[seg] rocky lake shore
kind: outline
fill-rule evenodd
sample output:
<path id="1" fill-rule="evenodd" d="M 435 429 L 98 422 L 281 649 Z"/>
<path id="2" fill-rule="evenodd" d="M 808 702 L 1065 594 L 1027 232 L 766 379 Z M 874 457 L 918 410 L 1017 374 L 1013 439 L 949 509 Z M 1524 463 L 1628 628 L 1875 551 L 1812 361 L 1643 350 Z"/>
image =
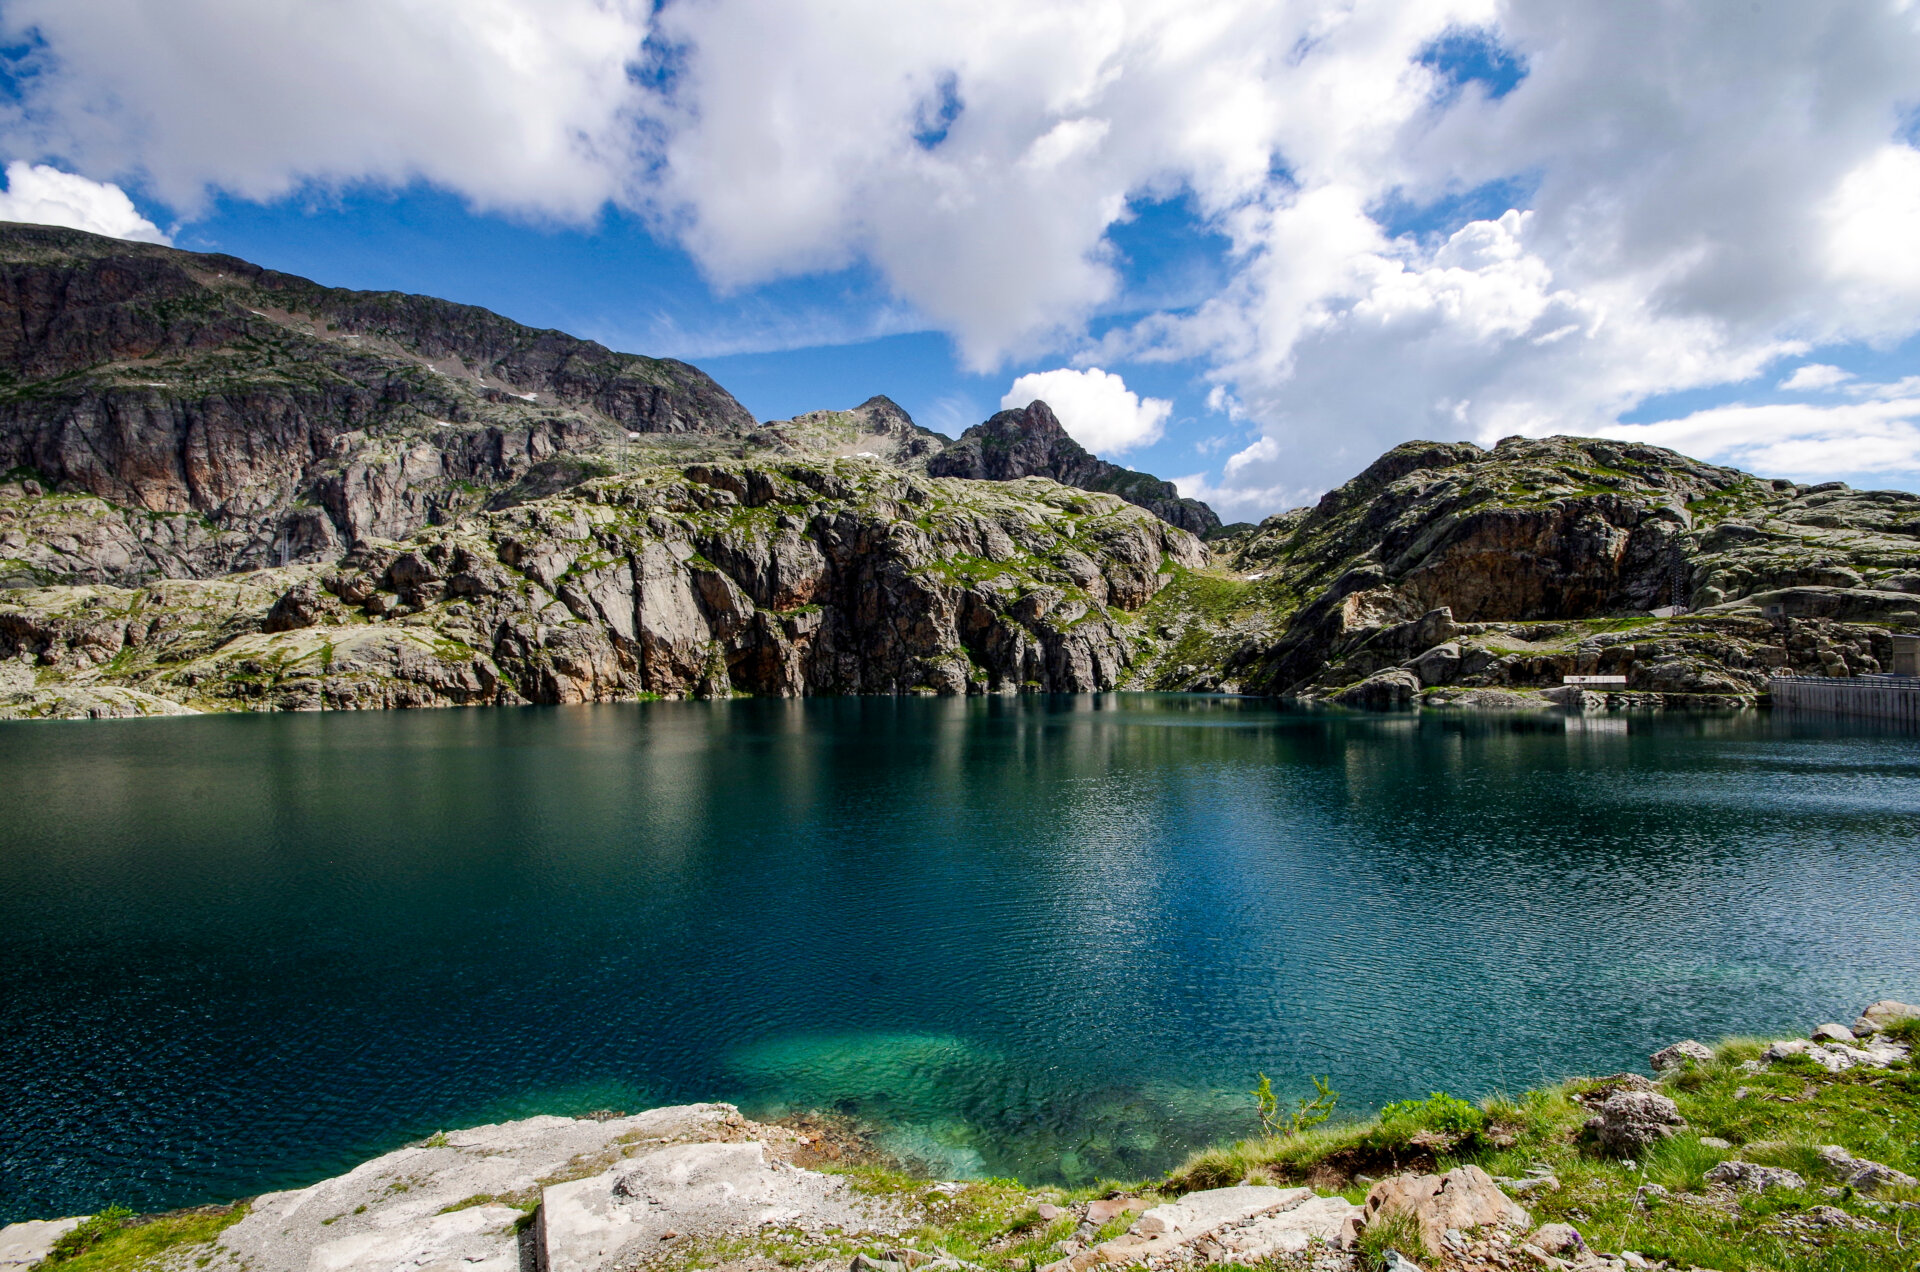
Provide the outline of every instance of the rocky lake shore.
<path id="1" fill-rule="evenodd" d="M 1302 1269 L 1314 1272 L 1658 1272 L 1702 1268 L 1726 1272 L 1913 1268 L 1920 1243 L 1920 1069 L 1920 1007 L 1887 999 L 1867 1007 L 1851 1025 L 1820 1024 L 1805 1038 L 1678 1042 L 1651 1055 L 1650 1072 L 1581 1079 L 1475 1104 L 1443 1094 L 1391 1104 L 1366 1121 L 1290 1127 L 1281 1115 L 1265 1135 L 1195 1155 L 1162 1178 L 1063 1190 L 1003 1180 L 928 1180 L 900 1172 L 830 1119 L 755 1123 L 728 1104 L 701 1104 L 574 1118 L 548 1116 L 439 1133 L 304 1188 L 161 1215 L 102 1214 L 17 1223 L 0 1231 L 0 1269 L 81 1272 L 231 1268 L 263 1272 L 604 1272 L 620 1269 L 853 1272 L 1086 1272 L 1097 1267 Z"/>

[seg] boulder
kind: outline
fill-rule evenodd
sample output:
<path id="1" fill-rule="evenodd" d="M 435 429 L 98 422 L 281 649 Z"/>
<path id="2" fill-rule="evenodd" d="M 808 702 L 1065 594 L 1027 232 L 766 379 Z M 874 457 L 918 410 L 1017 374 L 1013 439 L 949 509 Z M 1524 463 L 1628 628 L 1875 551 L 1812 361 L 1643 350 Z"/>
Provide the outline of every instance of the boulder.
<path id="1" fill-rule="evenodd" d="M 1690 1039 L 1673 1044 L 1653 1053 L 1650 1058 L 1651 1067 L 1657 1072 L 1686 1068 L 1689 1064 L 1704 1065 L 1711 1063 L 1714 1057 L 1711 1049 L 1696 1041 Z"/>
<path id="2" fill-rule="evenodd" d="M 1417 657 L 1408 665 L 1423 686 L 1429 687 L 1449 684 L 1457 673 L 1463 650 L 1458 642 L 1450 641 L 1436 645 Z"/>
<path id="3" fill-rule="evenodd" d="M 1858 1041 L 1856 1035 L 1844 1026 L 1834 1023 L 1827 1023 L 1817 1027 L 1810 1033 L 1810 1040 L 1818 1042 L 1831 1042 L 1853 1044 Z"/>
<path id="4" fill-rule="evenodd" d="M 1878 1162 L 1854 1157 L 1843 1146 L 1829 1145 L 1821 1149 L 1819 1155 L 1828 1168 L 1846 1183 L 1861 1192 L 1870 1194 L 1887 1187 L 1913 1187 L 1920 1182 L 1910 1175 Z"/>
<path id="5" fill-rule="evenodd" d="M 1495 1223 L 1525 1230 L 1531 1223 L 1528 1213 L 1505 1195 L 1487 1173 L 1478 1166 L 1459 1166 L 1443 1175 L 1399 1175 L 1378 1182 L 1372 1187 L 1361 1209 L 1346 1220 L 1342 1243 L 1350 1245 L 1374 1221 L 1400 1213 L 1412 1214 L 1428 1249 L 1438 1250 L 1448 1229 L 1462 1230 Z"/>
<path id="6" fill-rule="evenodd" d="M 1865 1008 L 1853 1024 L 1852 1031 L 1855 1035 L 1865 1036 L 1880 1032 L 1896 1021 L 1907 1019 L 1920 1019 L 1920 1006 L 1894 1000 L 1880 1000 Z"/>
<path id="7" fill-rule="evenodd" d="M 1806 1187 L 1805 1179 L 1795 1172 L 1784 1168 L 1764 1166 L 1740 1160 L 1730 1160 L 1712 1167 L 1704 1174 L 1707 1180 L 1724 1186 L 1735 1191 L 1762 1192 L 1772 1188 L 1802 1189 Z"/>
<path id="8" fill-rule="evenodd" d="M 1626 1156 L 1664 1140 L 1686 1125 L 1674 1102 L 1667 1097 L 1649 1091 L 1615 1090 L 1596 1106 L 1596 1115 L 1586 1122 L 1585 1127 L 1602 1150 L 1617 1156 Z"/>
<path id="9" fill-rule="evenodd" d="M 1391 668 L 1376 673 L 1335 695 L 1333 700 L 1340 705 L 1370 710 L 1388 710 L 1403 709 L 1411 706 L 1419 694 L 1420 682 L 1414 673 L 1403 668 Z"/>

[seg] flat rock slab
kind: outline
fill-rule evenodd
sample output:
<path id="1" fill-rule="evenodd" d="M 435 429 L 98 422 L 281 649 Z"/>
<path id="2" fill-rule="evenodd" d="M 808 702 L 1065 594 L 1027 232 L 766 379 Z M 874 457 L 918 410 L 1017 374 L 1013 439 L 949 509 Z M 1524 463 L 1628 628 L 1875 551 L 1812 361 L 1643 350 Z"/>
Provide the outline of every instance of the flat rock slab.
<path id="1" fill-rule="evenodd" d="M 222 1233 L 217 1244 L 254 1272 L 411 1272 L 457 1268 L 470 1272 L 510 1272 L 521 1264 L 520 1222 L 550 1183 L 604 1173 L 618 1163 L 677 1142 L 741 1140 L 768 1131 L 747 1121 L 729 1104 L 699 1104 L 651 1110 L 634 1116 L 602 1121 L 545 1116 L 451 1132 L 366 1162 L 349 1172 L 302 1189 L 266 1194 L 255 1201 L 246 1217 Z"/>
<path id="2" fill-rule="evenodd" d="M 690 1144 L 653 1150 L 600 1175 L 546 1188 L 538 1222 L 542 1266 L 548 1272 L 590 1272 L 631 1265 L 672 1238 L 705 1237 L 777 1227 L 819 1232 L 832 1227 L 851 1233 L 891 1228 L 867 1201 L 854 1194 L 845 1180 L 797 1168 L 769 1157 L 761 1142 Z"/>
<path id="3" fill-rule="evenodd" d="M 1254 1219 L 1248 1223 L 1218 1231 L 1203 1242 L 1218 1247 L 1218 1254 L 1209 1249 L 1210 1261 L 1250 1265 L 1280 1256 L 1302 1253 L 1315 1241 L 1328 1246 L 1339 1246 L 1348 1216 L 1358 1213 L 1361 1207 L 1338 1196 L 1313 1196 L 1292 1207 Z"/>
<path id="4" fill-rule="evenodd" d="M 82 1222 L 84 1217 L 77 1216 L 51 1220 L 30 1220 L 0 1227 L 0 1272 L 9 1272 L 30 1267 L 46 1258 L 57 1240 Z"/>
<path id="5" fill-rule="evenodd" d="M 1318 1197 L 1308 1188 L 1244 1186 L 1196 1192 L 1146 1211 L 1127 1234 L 1050 1266 L 1063 1272 L 1075 1272 L 1100 1264 L 1127 1265 L 1153 1263 L 1175 1253 L 1190 1261 L 1250 1263 L 1279 1254 L 1303 1252 L 1315 1238 L 1332 1245 L 1338 1239 L 1345 1219 L 1358 1208 L 1338 1197 Z"/>

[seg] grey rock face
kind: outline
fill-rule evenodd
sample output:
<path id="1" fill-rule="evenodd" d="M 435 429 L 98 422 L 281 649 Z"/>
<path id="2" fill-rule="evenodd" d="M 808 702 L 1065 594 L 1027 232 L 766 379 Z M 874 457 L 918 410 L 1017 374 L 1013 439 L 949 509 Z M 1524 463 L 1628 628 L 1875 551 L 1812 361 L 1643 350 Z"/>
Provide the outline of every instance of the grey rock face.
<path id="1" fill-rule="evenodd" d="M 1203 502 L 1181 498 L 1172 483 L 1097 459 L 1070 436 L 1045 402 L 1037 401 L 1023 409 L 1003 411 L 965 432 L 958 441 L 928 461 L 927 470 L 932 475 L 995 481 L 1015 480 L 1028 476 L 1047 476 L 1067 486 L 1114 494 L 1193 534 L 1205 535 L 1221 527 L 1219 517 Z"/>
<path id="2" fill-rule="evenodd" d="M 0 603 L 0 659 L 30 659 L 37 688 L 116 685 L 195 706 L 254 709 L 342 709 L 756 694 L 1078 692 L 1112 688 L 1134 655 L 1135 625 L 1125 618 L 1163 587 L 1172 566 L 1204 564 L 1206 552 L 1194 538 L 1123 502 L 1034 479 L 994 486 L 924 479 L 859 460 L 833 463 L 704 464 L 588 483 L 575 492 L 349 552 L 335 567 L 297 566 L 216 580 L 155 584 L 132 594 L 111 587 L 16 590 Z"/>
<path id="3" fill-rule="evenodd" d="M 1596 1115 L 1586 1122 L 1585 1127 L 1602 1150 L 1617 1156 L 1627 1156 L 1651 1146 L 1671 1136 L 1686 1125 L 1674 1102 L 1669 1097 L 1645 1091 L 1617 1090 L 1608 1095 L 1596 1108 Z"/>
<path id="4" fill-rule="evenodd" d="M 204 575 L 298 559 L 326 559 L 367 536 L 397 537 L 529 481 L 570 484 L 591 473 L 586 460 L 627 435 L 739 434 L 754 427 L 753 418 L 708 376 L 683 363 L 620 354 L 557 332 L 532 330 L 480 309 L 423 297 L 333 290 L 240 261 L 41 226 L 0 225 L 0 474 L 20 469 L 58 492 L 94 494 L 120 507 L 200 523 L 171 529 L 151 548 L 103 545 L 97 570 L 70 576 L 81 581 L 121 581 L 115 566 L 152 552 L 159 573 Z M 127 526 L 143 544 L 147 527 L 133 519 Z"/>

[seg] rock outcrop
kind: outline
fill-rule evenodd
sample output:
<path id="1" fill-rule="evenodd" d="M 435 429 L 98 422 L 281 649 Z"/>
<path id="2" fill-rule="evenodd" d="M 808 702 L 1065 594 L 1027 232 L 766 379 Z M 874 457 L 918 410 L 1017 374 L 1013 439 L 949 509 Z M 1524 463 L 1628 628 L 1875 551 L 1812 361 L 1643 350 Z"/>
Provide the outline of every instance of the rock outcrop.
<path id="1" fill-rule="evenodd" d="M 861 459 L 828 462 L 712 463 L 597 480 L 566 494 L 354 549 L 336 563 L 120 589 L 102 586 L 17 589 L 0 598 L 0 666 L 14 666 L 11 714 L 52 714 L 50 696 L 118 688 L 201 709 L 318 709 L 602 701 L 734 694 L 1081 692 L 1113 688 L 1133 656 L 1137 611 L 1180 569 L 1205 563 L 1198 540 L 1119 500 L 1036 480 L 992 485 L 921 478 Z"/>
<path id="2" fill-rule="evenodd" d="M 845 1180 L 792 1166 L 795 1133 L 749 1122 L 730 1105 L 704 1104 L 659 1109 L 604 1121 L 546 1116 L 443 1134 L 366 1162 L 352 1171 L 306 1188 L 264 1195 L 218 1239 L 216 1250 L 259 1272 L 390 1272 L 397 1268 L 461 1267 L 474 1272 L 516 1272 L 536 1265 L 554 1272 L 592 1272 L 630 1266 L 638 1254 L 657 1255 L 730 1235 L 757 1235 L 768 1223 L 809 1232 L 887 1233 L 900 1226 L 898 1209 L 854 1193 Z"/>
<path id="3" fill-rule="evenodd" d="M 1172 483 L 1109 463 L 1092 455 L 1068 434 L 1047 404 L 1037 400 L 1024 409 L 1005 410 L 964 432 L 959 440 L 928 461 L 928 471 L 934 475 L 1001 482 L 1039 475 L 1078 488 L 1114 494 L 1193 534 L 1204 536 L 1220 528 L 1220 520 L 1210 507 L 1200 501 L 1181 498 Z"/>
<path id="4" fill-rule="evenodd" d="M 1231 620 L 1220 625 L 1216 666 L 1148 661 L 1141 682 L 1157 689 L 1229 683 L 1248 691 L 1374 707 L 1463 700 L 1480 691 L 1539 690 L 1572 675 L 1626 676 L 1638 704 L 1751 701 L 1779 670 L 1842 676 L 1876 672 L 1890 666 L 1892 627 L 1920 623 L 1920 495 L 1768 480 L 1657 448 L 1598 439 L 1506 439 L 1490 451 L 1465 443 L 1412 443 L 1396 448 L 1321 501 L 1212 542 L 1243 594 Z M 1413 694 L 1402 678 L 1371 679 L 1396 668 L 1418 680 Z M 1657 615 L 1676 603 L 1693 611 L 1675 619 Z"/>

